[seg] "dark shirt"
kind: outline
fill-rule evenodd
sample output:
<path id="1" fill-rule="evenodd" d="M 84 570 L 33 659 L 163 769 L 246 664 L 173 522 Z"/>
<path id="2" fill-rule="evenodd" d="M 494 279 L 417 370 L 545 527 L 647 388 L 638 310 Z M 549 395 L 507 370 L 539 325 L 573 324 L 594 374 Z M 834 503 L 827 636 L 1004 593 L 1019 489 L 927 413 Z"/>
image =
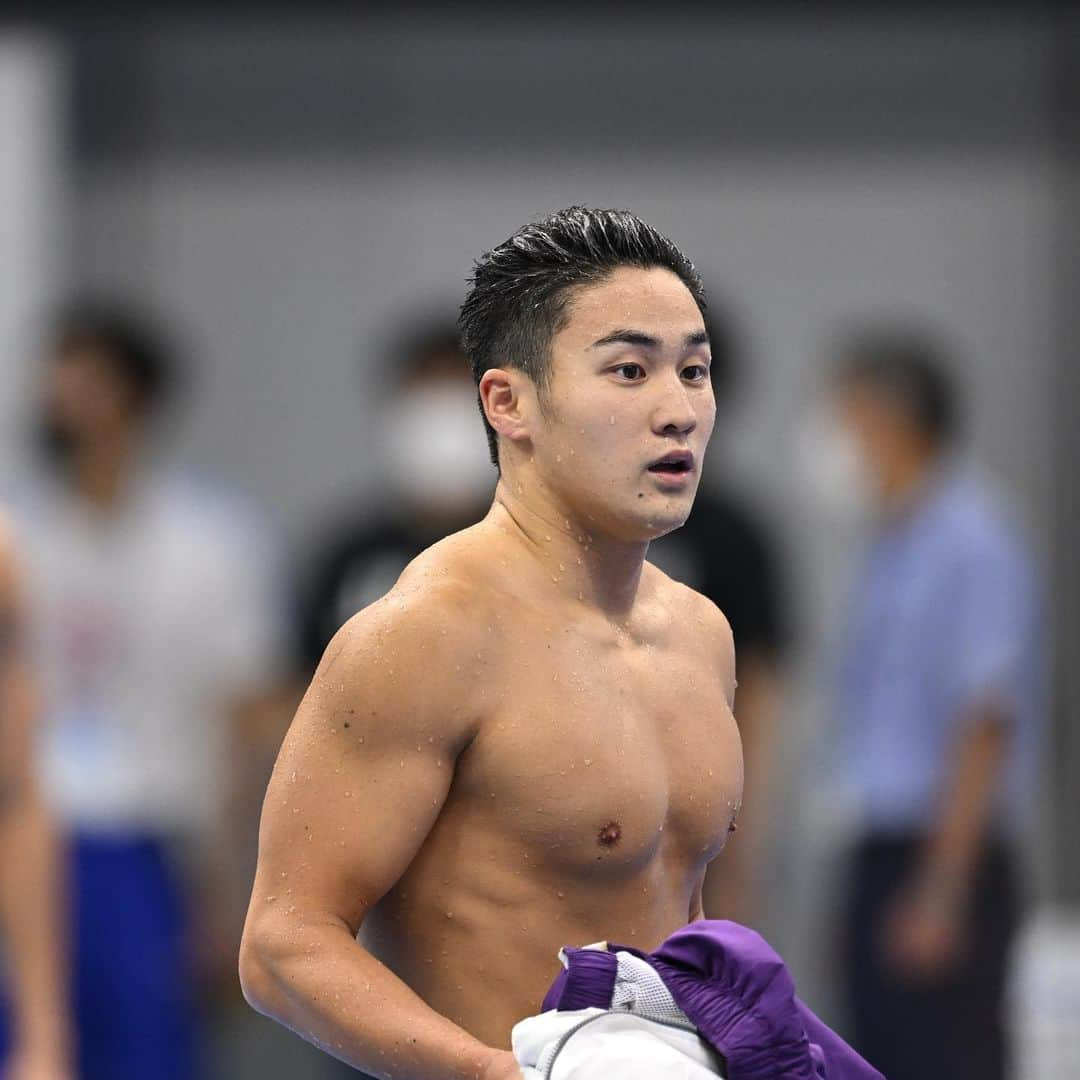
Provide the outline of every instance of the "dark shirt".
<path id="1" fill-rule="evenodd" d="M 351 518 L 331 534 L 317 558 L 309 578 L 305 597 L 300 658 L 309 674 L 314 671 L 328 643 L 340 627 L 357 612 L 387 593 L 408 564 L 425 549 L 451 533 L 475 523 L 483 514 L 482 510 L 457 523 L 448 524 L 439 528 L 400 516 L 373 519 L 369 516 Z"/>
<path id="2" fill-rule="evenodd" d="M 650 545 L 648 558 L 670 576 L 707 596 L 722 610 L 731 625 L 738 654 L 754 652 L 773 660 L 781 658 L 790 638 L 775 547 L 764 525 L 740 497 L 731 493 L 700 490 L 690 517 L 685 526 Z"/>

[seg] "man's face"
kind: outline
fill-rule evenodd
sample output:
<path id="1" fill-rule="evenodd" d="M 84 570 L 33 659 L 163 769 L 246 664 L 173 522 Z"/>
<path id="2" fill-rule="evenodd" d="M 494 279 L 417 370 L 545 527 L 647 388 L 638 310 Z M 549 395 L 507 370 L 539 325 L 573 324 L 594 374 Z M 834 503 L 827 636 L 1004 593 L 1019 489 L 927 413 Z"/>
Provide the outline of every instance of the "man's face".
<path id="1" fill-rule="evenodd" d="M 576 516 L 605 533 L 627 540 L 652 540 L 682 525 L 689 515 L 697 488 L 703 456 L 715 419 L 715 404 L 708 371 L 710 354 L 702 315 L 686 286 L 670 270 L 623 267 L 597 285 L 579 289 L 569 302 L 567 325 L 555 334 L 551 346 L 551 379 L 542 395 L 543 409 L 533 431 L 534 462 L 540 476 Z"/>
<path id="2" fill-rule="evenodd" d="M 49 361 L 46 369 L 43 390 L 43 425 L 62 444 L 75 446 L 109 435 L 132 423 L 138 408 L 135 392 L 108 356 L 92 346 L 69 347 Z"/>
<path id="3" fill-rule="evenodd" d="M 842 429 L 859 461 L 862 472 L 876 494 L 880 494 L 887 486 L 897 456 L 902 453 L 904 441 L 910 425 L 901 405 L 873 385 L 857 380 L 847 380 L 834 389 L 834 409 Z"/>

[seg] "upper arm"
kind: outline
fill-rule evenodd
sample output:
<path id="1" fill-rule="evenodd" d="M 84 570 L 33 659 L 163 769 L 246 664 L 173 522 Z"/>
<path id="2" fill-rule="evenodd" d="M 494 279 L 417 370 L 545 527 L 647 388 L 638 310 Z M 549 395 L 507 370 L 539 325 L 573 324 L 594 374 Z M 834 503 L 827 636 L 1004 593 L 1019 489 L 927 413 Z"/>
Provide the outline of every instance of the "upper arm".
<path id="1" fill-rule="evenodd" d="M 1030 570 L 1016 553 L 990 544 L 968 556 L 955 574 L 945 616 L 949 643 L 948 689 L 955 715 L 963 719 L 990 711 L 1009 719 L 1020 709 L 1023 697 L 1030 689 L 1031 672 L 1026 670 L 1030 640 L 1038 633 Z"/>
<path id="2" fill-rule="evenodd" d="M 252 915 L 276 899 L 285 911 L 295 906 L 339 917 L 355 932 L 368 909 L 399 879 L 429 832 L 449 792 L 456 758 L 471 737 L 473 721 L 466 695 L 469 680 L 461 671 L 468 630 L 433 588 L 423 594 L 392 594 L 355 616 L 332 640 L 284 740 L 265 799 Z"/>

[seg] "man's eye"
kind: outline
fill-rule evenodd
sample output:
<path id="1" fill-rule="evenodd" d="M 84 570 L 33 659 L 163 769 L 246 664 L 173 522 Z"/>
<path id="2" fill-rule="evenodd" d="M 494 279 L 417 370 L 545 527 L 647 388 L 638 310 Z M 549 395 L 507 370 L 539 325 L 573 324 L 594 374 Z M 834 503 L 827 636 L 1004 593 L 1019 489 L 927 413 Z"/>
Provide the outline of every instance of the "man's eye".
<path id="1" fill-rule="evenodd" d="M 641 365 L 634 363 L 627 363 L 618 366 L 613 370 L 621 374 L 630 381 L 636 381 L 640 376 L 644 375 L 644 370 Z"/>
<path id="2" fill-rule="evenodd" d="M 705 381 L 708 377 L 708 370 L 702 365 L 691 365 L 683 370 L 683 376 L 688 377 L 690 381 L 697 382 Z"/>

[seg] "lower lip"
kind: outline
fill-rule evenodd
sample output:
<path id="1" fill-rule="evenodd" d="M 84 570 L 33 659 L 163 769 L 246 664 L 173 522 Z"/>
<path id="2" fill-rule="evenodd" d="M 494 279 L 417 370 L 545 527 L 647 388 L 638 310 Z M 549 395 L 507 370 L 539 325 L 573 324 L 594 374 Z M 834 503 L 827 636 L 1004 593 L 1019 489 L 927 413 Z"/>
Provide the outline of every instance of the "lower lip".
<path id="1" fill-rule="evenodd" d="M 690 482 L 693 475 L 693 470 L 689 469 L 683 472 L 666 472 L 649 470 L 649 474 L 654 477 L 661 486 L 673 489 L 680 489 L 686 487 Z"/>

